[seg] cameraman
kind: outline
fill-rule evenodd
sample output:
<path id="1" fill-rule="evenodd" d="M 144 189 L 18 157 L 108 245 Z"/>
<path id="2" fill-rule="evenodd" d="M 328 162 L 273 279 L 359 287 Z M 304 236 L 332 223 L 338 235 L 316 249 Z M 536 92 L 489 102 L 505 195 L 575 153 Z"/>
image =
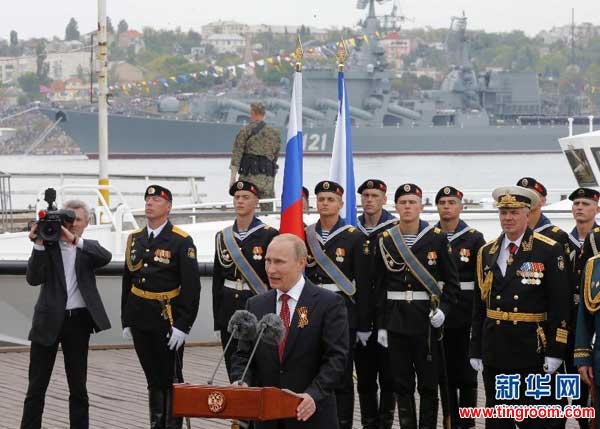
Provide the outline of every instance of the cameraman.
<path id="1" fill-rule="evenodd" d="M 71 200 L 65 203 L 64 208 L 75 212 L 74 221 L 64 217 L 59 242 L 43 241 L 38 233 L 39 223 L 34 224 L 29 234 L 34 247 L 27 266 L 26 277 L 28 283 L 33 286 L 40 285 L 41 289 L 35 308 L 29 339 L 31 340 L 28 390 L 25 397 L 21 429 L 37 429 L 41 427 L 45 396 L 53 368 L 59 343 L 62 347 L 65 370 L 69 387 L 69 407 L 70 427 L 80 429 L 89 428 L 88 397 L 86 386 L 88 346 L 91 333 L 111 328 L 96 285 L 95 270 L 109 263 L 113 255 L 96 241 L 80 238 L 89 222 L 89 209 L 83 201 Z"/>

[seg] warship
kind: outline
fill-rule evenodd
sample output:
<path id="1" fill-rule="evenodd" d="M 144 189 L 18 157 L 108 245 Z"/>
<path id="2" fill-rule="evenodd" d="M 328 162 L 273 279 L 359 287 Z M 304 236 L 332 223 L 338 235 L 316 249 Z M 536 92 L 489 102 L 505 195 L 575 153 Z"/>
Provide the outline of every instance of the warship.
<path id="1" fill-rule="evenodd" d="M 469 57 L 465 15 L 453 17 L 450 29 L 457 42 L 454 50 L 456 61 L 437 90 L 422 91 L 414 99 L 401 99 L 392 87 L 393 73 L 390 69 L 378 36 L 386 30 L 380 18 L 375 13 L 375 4 L 386 0 L 358 0 L 357 8 L 367 10 L 366 18 L 361 21 L 362 34 L 345 65 L 345 74 L 352 126 L 352 142 L 355 155 L 512 153 L 560 153 L 558 138 L 568 135 L 567 117 L 548 113 L 548 102 L 542 96 L 537 74 L 533 72 L 492 71 L 476 74 Z M 111 111 L 108 119 L 110 157 L 166 157 L 229 156 L 237 132 L 249 119 L 250 102 L 259 98 L 235 87 L 215 94 L 203 94 L 191 97 L 185 119 L 180 116 L 178 99 L 169 96 L 157 102 L 162 116 L 133 111 Z M 303 64 L 303 152 L 308 155 L 329 155 L 332 149 L 337 108 L 337 71 L 335 65 Z M 91 157 L 98 153 L 96 108 L 62 109 L 41 107 L 41 111 L 54 120 L 60 120 L 60 125 L 75 141 L 84 153 Z M 279 128 L 285 138 L 290 102 L 290 92 L 261 99 L 268 109 L 266 122 Z M 574 133 L 586 131 L 587 117 L 575 118 Z"/>

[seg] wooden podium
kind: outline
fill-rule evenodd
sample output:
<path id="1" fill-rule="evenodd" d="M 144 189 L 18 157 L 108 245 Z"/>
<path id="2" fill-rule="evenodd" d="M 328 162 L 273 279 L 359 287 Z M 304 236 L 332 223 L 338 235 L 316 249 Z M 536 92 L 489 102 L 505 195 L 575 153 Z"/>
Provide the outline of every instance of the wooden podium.
<path id="1" fill-rule="evenodd" d="M 302 399 L 299 395 L 288 390 L 270 387 L 213 386 L 209 385 L 173 384 L 173 415 L 179 417 L 193 417 L 252 420 L 272 420 L 286 418 L 295 418 L 297 414 L 296 410 Z"/>

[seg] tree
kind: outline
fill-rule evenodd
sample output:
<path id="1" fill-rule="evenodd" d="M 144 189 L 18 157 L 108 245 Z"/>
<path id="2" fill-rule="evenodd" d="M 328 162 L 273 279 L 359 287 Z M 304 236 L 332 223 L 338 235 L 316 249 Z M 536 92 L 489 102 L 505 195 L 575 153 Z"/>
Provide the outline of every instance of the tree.
<path id="1" fill-rule="evenodd" d="M 36 75 L 41 83 L 46 83 L 48 77 L 49 65 L 45 61 L 47 57 L 46 44 L 44 39 L 41 39 L 36 49 Z"/>
<path id="2" fill-rule="evenodd" d="M 30 97 L 40 98 L 40 89 L 39 87 L 41 83 L 39 79 L 36 74 L 31 72 L 27 72 L 18 78 L 18 82 L 22 90 L 27 93 Z"/>
<path id="3" fill-rule="evenodd" d="M 115 32 L 114 26 L 113 26 L 111 18 L 107 16 L 107 25 L 106 23 L 107 32 L 110 33 L 114 34 Z"/>
<path id="4" fill-rule="evenodd" d="M 15 30 L 11 30 L 10 35 L 10 44 L 11 48 L 16 48 L 18 45 L 18 34 Z"/>
<path id="5" fill-rule="evenodd" d="M 120 34 L 128 31 L 129 29 L 128 23 L 123 19 L 119 21 L 117 29 L 117 33 Z"/>
<path id="6" fill-rule="evenodd" d="M 75 40 L 79 40 L 80 36 L 80 33 L 78 29 L 78 24 L 76 20 L 72 17 L 66 27 L 65 32 L 65 40 L 68 41 Z"/>

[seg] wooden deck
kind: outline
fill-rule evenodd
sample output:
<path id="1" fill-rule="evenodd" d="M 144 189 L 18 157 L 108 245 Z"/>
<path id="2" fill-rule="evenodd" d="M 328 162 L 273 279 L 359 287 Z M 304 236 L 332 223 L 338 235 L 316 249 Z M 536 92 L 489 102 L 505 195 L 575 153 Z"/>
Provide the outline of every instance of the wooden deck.
<path id="1" fill-rule="evenodd" d="M 143 429 L 149 427 L 146 387 L 145 379 L 134 350 L 129 348 L 94 349 L 89 352 L 88 377 L 88 387 L 90 403 L 90 428 L 130 429 L 137 428 Z M 11 349 L 0 349 L 0 428 L 14 429 L 19 427 L 23 402 L 27 387 L 27 376 L 29 360 L 28 348 L 15 348 Z M 61 352 L 59 352 L 47 395 L 43 423 L 44 429 L 59 429 L 68 428 L 68 389 Z M 187 382 L 201 384 L 205 382 L 212 372 L 220 353 L 220 347 L 195 346 L 186 348 L 184 360 L 184 377 Z M 212 419 L 192 419 L 192 428 L 201 429 L 230 428 L 230 421 Z M 217 374 L 215 385 L 227 384 L 227 377 L 223 366 Z M 357 400 L 355 408 L 354 428 L 360 428 L 360 414 Z M 479 403 L 483 400 L 483 383 L 480 381 Z M 574 428 L 578 427 L 575 421 L 569 421 L 566 428 Z M 477 423 L 477 428 L 483 428 L 483 421 Z M 400 427 L 395 423 L 394 428 Z"/>

